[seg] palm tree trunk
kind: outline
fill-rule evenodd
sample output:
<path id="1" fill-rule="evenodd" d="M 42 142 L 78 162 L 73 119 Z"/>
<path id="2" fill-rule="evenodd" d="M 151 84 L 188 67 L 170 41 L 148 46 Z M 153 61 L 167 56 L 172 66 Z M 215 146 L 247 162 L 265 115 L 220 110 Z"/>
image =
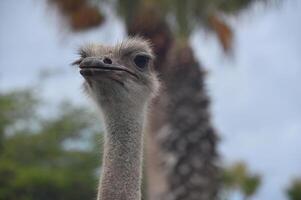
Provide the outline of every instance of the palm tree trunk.
<path id="1" fill-rule="evenodd" d="M 165 113 L 165 122 L 157 132 L 157 142 L 159 143 L 162 163 L 161 165 L 166 178 L 167 190 L 161 199 L 168 200 L 211 200 L 216 199 L 218 187 L 218 175 L 216 146 L 217 140 L 216 134 L 211 123 L 210 114 L 208 109 L 210 101 L 206 93 L 204 82 L 205 74 L 200 68 L 193 55 L 192 49 L 187 44 L 177 44 L 172 47 L 162 74 L 165 85 L 164 98 L 160 97 L 158 108 Z M 155 115 L 153 120 L 157 119 Z"/>
<path id="2" fill-rule="evenodd" d="M 217 137 L 211 123 L 209 108 L 210 101 L 207 95 L 204 83 L 205 74 L 198 63 L 193 56 L 193 52 L 188 43 L 181 44 L 175 42 L 167 24 L 154 10 L 145 10 L 133 19 L 132 23 L 128 23 L 128 31 L 129 35 L 139 34 L 151 40 L 154 45 L 155 52 L 158 58 L 156 64 L 161 80 L 163 86 L 159 95 L 154 101 L 153 105 L 148 130 L 146 163 L 147 161 L 147 176 L 148 193 L 149 200 L 212 200 L 216 199 L 219 186 L 218 181 L 219 170 L 217 166 L 217 161 L 218 157 L 216 151 Z"/>

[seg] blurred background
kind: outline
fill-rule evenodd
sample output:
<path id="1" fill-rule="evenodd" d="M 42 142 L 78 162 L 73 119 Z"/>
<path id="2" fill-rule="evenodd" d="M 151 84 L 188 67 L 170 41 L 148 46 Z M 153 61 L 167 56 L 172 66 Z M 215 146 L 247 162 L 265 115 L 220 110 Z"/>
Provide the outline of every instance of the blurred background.
<path id="1" fill-rule="evenodd" d="M 199 198 L 179 196 L 173 199 L 217 199 L 238 200 L 242 199 L 263 200 L 301 200 L 301 89 L 301 1 L 237 0 L 224 1 L 172 0 L 22 0 L 1 0 L 0 6 L 0 199 L 4 200 L 95 199 L 97 182 L 101 165 L 102 127 L 89 99 L 83 94 L 81 87 L 82 79 L 77 69 L 69 65 L 78 57 L 76 49 L 89 41 L 113 45 L 129 35 L 139 34 L 152 41 L 157 58 L 156 67 L 166 88 L 159 96 L 152 113 L 166 112 L 164 119 L 152 119 L 151 145 L 155 145 L 163 160 L 168 153 L 181 154 L 188 166 L 192 166 L 190 156 L 198 156 L 200 168 L 188 168 L 188 175 L 172 166 L 155 166 L 151 149 L 147 160 L 144 187 L 144 199 L 154 200 L 161 195 L 174 193 L 174 184 L 190 193 L 190 176 L 199 176 L 204 182 L 192 184 L 201 193 Z M 149 177 L 155 173 L 167 173 L 162 179 L 169 187 L 163 191 L 156 187 L 156 181 Z M 168 123 L 172 131 L 167 139 L 157 136 L 163 125 Z M 200 138 L 195 141 L 187 140 L 192 133 L 199 133 Z M 166 98 L 175 104 L 168 107 L 161 102 Z M 181 126 L 175 122 L 185 118 Z M 191 114 L 182 114 L 179 108 Z M 180 180 L 173 179 L 180 176 Z"/>

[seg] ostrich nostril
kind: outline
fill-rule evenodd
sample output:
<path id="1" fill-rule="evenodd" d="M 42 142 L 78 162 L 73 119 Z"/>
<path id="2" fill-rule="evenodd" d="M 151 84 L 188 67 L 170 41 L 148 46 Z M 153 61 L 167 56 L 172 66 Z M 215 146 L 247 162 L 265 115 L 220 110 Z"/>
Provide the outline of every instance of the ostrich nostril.
<path id="1" fill-rule="evenodd" d="M 112 64 L 112 60 L 109 58 L 105 57 L 103 60 L 104 63 L 107 64 Z"/>

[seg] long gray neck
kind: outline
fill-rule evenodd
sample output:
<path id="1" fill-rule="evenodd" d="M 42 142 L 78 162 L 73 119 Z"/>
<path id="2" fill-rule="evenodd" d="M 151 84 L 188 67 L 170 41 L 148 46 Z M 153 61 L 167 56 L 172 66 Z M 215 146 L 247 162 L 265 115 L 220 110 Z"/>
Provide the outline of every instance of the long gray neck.
<path id="1" fill-rule="evenodd" d="M 102 173 L 97 200 L 141 200 L 141 192 L 142 156 L 143 134 L 142 136 L 145 106 L 141 106 L 141 108 L 134 107 L 132 108 L 128 106 L 115 105 L 103 111 L 106 129 L 104 152 Z"/>

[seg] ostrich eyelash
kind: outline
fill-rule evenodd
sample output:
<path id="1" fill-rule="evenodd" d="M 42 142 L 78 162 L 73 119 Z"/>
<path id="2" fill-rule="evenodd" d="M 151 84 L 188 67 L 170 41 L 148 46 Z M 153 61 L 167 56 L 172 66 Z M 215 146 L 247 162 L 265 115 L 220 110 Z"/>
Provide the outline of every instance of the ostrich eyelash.
<path id="1" fill-rule="evenodd" d="M 87 57 L 88 56 L 87 52 L 83 49 L 79 49 L 78 54 L 80 57 L 80 58 L 75 61 L 70 64 L 72 65 L 79 65 L 83 59 Z"/>

